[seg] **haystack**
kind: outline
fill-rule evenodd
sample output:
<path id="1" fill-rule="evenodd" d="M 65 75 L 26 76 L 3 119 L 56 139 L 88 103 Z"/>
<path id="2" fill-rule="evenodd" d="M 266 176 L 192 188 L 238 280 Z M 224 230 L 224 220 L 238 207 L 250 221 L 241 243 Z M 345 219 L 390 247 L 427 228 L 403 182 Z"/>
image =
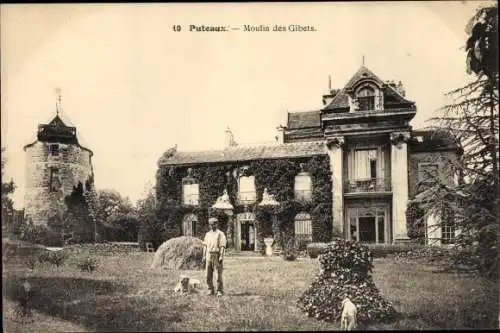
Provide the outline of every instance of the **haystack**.
<path id="1" fill-rule="evenodd" d="M 203 243 L 199 238 L 188 236 L 183 236 L 181 237 L 173 238 L 163 243 L 156 251 L 153 262 L 151 266 L 152 269 L 159 268 L 188 270 L 203 269 L 204 267 L 202 263 L 203 249 Z"/>

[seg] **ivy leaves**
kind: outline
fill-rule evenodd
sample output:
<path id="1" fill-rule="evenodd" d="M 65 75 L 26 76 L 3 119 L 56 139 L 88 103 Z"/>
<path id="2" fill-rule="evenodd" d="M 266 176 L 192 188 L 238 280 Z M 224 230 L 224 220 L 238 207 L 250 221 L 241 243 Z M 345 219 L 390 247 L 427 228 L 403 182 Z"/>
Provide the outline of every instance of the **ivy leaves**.
<path id="1" fill-rule="evenodd" d="M 157 184 L 156 188 L 162 220 L 168 219 L 173 223 L 180 222 L 183 214 L 191 212 L 197 214 L 200 222 L 205 225 L 207 214 L 201 212 L 207 212 L 220 195 L 227 189 L 230 200 L 234 207 L 234 213 L 237 214 L 247 209 L 258 215 L 265 215 L 270 212 L 264 211 L 260 212 L 263 208 L 258 206 L 265 188 L 280 202 L 280 206 L 272 213 L 277 213 L 283 229 L 293 233 L 293 222 L 296 215 L 303 211 L 311 213 L 313 221 L 313 236 L 320 241 L 330 241 L 331 229 L 331 209 L 332 195 L 331 174 L 328 155 L 309 158 L 285 159 L 263 159 L 242 163 L 228 163 L 217 165 L 202 164 L 191 166 L 191 174 L 199 183 L 200 195 L 198 207 L 182 207 L 182 180 L 188 173 L 188 166 L 160 167 L 157 173 Z M 243 174 L 255 176 L 255 183 L 257 198 L 256 202 L 248 208 L 238 204 L 238 177 Z M 295 200 L 294 188 L 295 176 L 302 171 L 309 172 L 312 178 L 312 197 L 310 201 L 303 202 Z"/>
<path id="2" fill-rule="evenodd" d="M 321 269 L 310 286 L 297 301 L 298 307 L 310 316 L 319 320 L 338 321 L 341 315 L 341 302 L 346 296 L 350 298 L 358 309 L 358 322 L 365 323 L 373 321 L 386 322 L 395 319 L 398 314 L 391 304 L 381 296 L 371 276 L 373 256 L 367 247 L 358 243 L 339 239 L 329 244 L 320 257 Z"/>

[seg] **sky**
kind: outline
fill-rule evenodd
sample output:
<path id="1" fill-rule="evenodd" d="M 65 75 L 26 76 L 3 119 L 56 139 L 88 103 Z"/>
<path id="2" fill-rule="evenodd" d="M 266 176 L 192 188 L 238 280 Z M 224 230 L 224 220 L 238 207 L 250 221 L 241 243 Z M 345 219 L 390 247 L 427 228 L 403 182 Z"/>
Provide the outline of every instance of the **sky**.
<path id="1" fill-rule="evenodd" d="M 476 9 L 486 2 L 475 1 L 405 2 L 178 4 L 47 4 L 1 5 L 1 138 L 8 160 L 4 177 L 15 181 L 17 188 L 13 196 L 16 208 L 23 207 L 25 175 L 25 157 L 23 146 L 34 141 L 38 124 L 50 121 L 55 116 L 56 88 L 62 90 L 62 114 L 77 130 L 81 144 L 92 150 L 96 189 L 114 189 L 134 202 L 143 195 L 147 184 L 153 184 L 159 158 L 164 151 L 176 144 L 182 151 L 224 148 L 224 130 L 229 125 L 238 143 L 273 142 L 277 125 L 285 125 L 287 112 L 319 110 L 322 106 L 322 95 L 327 93 L 330 74 L 332 88 L 342 88 L 362 64 L 363 55 L 366 66 L 382 79 L 402 81 L 409 99 L 417 103 L 417 114 L 411 124 L 416 128 L 424 127 L 434 111 L 446 102 L 443 94 L 464 84 L 468 78 L 465 72 L 465 25 Z M 246 32 L 243 25 L 260 26 L 312 26 L 316 31 Z M 226 26 L 241 29 L 224 32 L 189 32 L 189 25 Z M 182 31 L 173 31 L 178 24 Z"/>

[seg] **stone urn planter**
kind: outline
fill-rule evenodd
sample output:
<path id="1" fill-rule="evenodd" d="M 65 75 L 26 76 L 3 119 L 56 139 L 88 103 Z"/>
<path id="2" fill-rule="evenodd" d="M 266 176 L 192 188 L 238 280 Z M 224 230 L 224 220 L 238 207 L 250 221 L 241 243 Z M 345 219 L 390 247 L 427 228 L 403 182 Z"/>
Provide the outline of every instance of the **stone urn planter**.
<path id="1" fill-rule="evenodd" d="M 267 256 L 272 256 L 273 254 L 273 250 L 272 245 L 274 241 L 274 239 L 272 238 L 264 238 L 265 250 L 266 257 Z"/>

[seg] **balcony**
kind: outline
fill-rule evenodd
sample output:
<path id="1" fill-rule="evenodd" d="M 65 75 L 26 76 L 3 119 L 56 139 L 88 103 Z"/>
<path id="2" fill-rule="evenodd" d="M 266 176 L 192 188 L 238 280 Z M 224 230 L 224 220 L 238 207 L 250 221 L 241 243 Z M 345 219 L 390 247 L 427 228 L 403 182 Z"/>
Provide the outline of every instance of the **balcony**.
<path id="1" fill-rule="evenodd" d="M 296 190 L 294 191 L 295 201 L 302 202 L 308 202 L 312 200 L 312 191 L 310 190 Z"/>
<path id="2" fill-rule="evenodd" d="M 197 194 L 185 194 L 183 197 L 183 205 L 190 206 L 198 206 L 199 202 L 199 195 Z"/>
<path id="3" fill-rule="evenodd" d="M 255 203 L 256 199 L 256 192 L 254 191 L 240 191 L 238 194 L 238 202 L 241 204 L 245 205 Z"/>
<path id="4" fill-rule="evenodd" d="M 355 179 L 347 180 L 344 185 L 344 193 L 366 193 L 387 192 L 391 192 L 391 178 L 370 178 L 368 179 Z"/>

